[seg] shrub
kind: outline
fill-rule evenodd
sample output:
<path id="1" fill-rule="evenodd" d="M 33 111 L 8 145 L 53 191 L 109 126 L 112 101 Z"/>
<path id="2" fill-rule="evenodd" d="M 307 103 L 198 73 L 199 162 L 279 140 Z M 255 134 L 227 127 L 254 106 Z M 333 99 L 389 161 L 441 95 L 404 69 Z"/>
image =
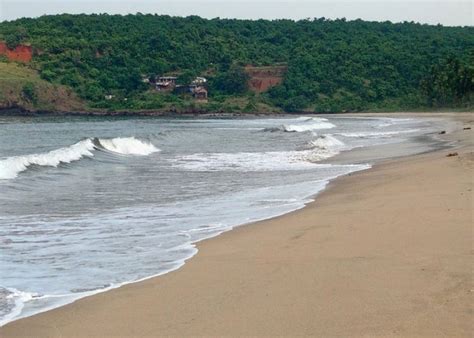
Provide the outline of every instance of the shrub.
<path id="1" fill-rule="evenodd" d="M 25 84 L 22 89 L 22 95 L 24 99 L 32 103 L 36 103 L 37 101 L 37 96 L 36 89 L 34 84 L 30 82 L 29 82 Z"/>

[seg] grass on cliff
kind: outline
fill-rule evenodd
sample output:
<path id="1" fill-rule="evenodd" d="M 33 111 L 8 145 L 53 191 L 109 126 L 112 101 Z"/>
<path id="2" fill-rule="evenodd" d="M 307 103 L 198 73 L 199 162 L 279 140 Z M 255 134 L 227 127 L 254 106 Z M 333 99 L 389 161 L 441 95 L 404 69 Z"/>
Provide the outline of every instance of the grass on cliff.
<path id="1" fill-rule="evenodd" d="M 11 62 L 0 62 L 0 108 L 22 108 L 28 110 L 63 111 L 79 111 L 85 108 L 84 104 L 69 88 L 52 84 L 40 78 L 39 74 L 34 70 L 27 66 Z"/>

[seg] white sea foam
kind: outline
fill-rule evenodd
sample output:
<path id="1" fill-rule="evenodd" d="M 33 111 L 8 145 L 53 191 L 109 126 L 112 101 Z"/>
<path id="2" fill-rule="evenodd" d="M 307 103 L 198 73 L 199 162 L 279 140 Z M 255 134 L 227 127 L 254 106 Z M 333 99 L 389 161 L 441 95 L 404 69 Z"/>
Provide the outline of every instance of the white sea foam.
<path id="1" fill-rule="evenodd" d="M 227 153 L 198 153 L 189 155 L 185 155 L 171 161 L 174 166 L 180 169 L 191 171 L 271 171 L 302 170 L 314 168 L 314 164 L 295 158 L 297 152 L 291 151 L 281 151 L 279 152 L 249 152 Z"/>
<path id="2" fill-rule="evenodd" d="M 76 143 L 70 146 L 61 148 L 44 153 L 9 157 L 0 161 L 0 179 L 11 179 L 16 178 L 18 174 L 26 170 L 32 165 L 56 167 L 63 163 L 69 163 L 80 160 L 85 157 L 94 157 L 93 151 L 100 148 L 116 153 L 126 155 L 148 155 L 159 150 L 150 143 L 139 140 L 132 137 L 127 138 L 101 139 L 95 139 L 89 138 Z"/>
<path id="3" fill-rule="evenodd" d="M 199 153 L 181 156 L 170 160 L 174 166 L 182 170 L 195 171 L 276 171 L 311 170 L 319 167 L 330 166 L 329 164 L 317 164 L 316 162 L 333 156 L 337 154 L 346 147 L 344 143 L 331 135 L 323 135 L 309 143 L 309 149 L 294 151 L 251 152 L 221 153 Z"/>
<path id="4" fill-rule="evenodd" d="M 344 147 L 344 143 L 336 138 L 330 134 L 326 134 L 328 135 L 323 135 L 314 140 L 309 143 L 311 146 L 320 148 L 321 149 L 334 149 L 338 148 L 339 149 L 343 147 Z"/>
<path id="5" fill-rule="evenodd" d="M 6 312 L 5 314 L 1 313 L 0 320 L 0 327 L 4 325 L 20 315 L 24 307 L 24 304 L 32 299 L 36 295 L 33 293 L 25 292 L 12 288 L 0 288 L 1 291 L 9 293 L 5 297 L 5 299 L 9 305 L 9 309 L 1 309 L 0 308 L 1 312 Z"/>
<path id="6" fill-rule="evenodd" d="M 318 161 L 332 157 L 338 154 L 342 151 L 348 149 L 347 145 L 332 135 L 330 133 L 326 135 L 322 135 L 313 140 L 309 142 L 309 146 L 313 149 L 309 153 L 308 151 L 305 157 L 305 160 L 312 162 Z"/>
<path id="7" fill-rule="evenodd" d="M 145 156 L 160 151 L 153 144 L 137 139 L 133 137 L 122 138 L 118 137 L 119 138 L 107 139 L 99 139 L 99 143 L 105 149 L 112 152 L 125 155 L 140 155 Z"/>
<path id="8" fill-rule="evenodd" d="M 335 127 L 335 125 L 329 122 L 324 118 L 311 118 L 304 117 L 297 119 L 302 122 L 299 122 L 294 124 L 282 125 L 281 130 L 288 132 L 304 132 L 323 129 L 330 129 Z"/>
<path id="9" fill-rule="evenodd" d="M 335 135 L 345 136 L 343 137 L 360 138 L 387 138 L 392 137 L 395 135 L 401 134 L 414 133 L 420 131 L 419 129 L 409 129 L 407 130 L 394 131 L 378 132 L 365 132 L 343 133 L 338 133 Z"/>
<path id="10" fill-rule="evenodd" d="M 58 149 L 45 153 L 10 157 L 0 161 L 0 179 L 11 179 L 16 177 L 20 172 L 25 171 L 28 167 L 32 165 L 57 167 L 60 163 L 68 163 L 79 160 L 84 157 L 92 157 L 93 155 L 94 145 L 91 139 L 86 139 L 68 147 Z"/>

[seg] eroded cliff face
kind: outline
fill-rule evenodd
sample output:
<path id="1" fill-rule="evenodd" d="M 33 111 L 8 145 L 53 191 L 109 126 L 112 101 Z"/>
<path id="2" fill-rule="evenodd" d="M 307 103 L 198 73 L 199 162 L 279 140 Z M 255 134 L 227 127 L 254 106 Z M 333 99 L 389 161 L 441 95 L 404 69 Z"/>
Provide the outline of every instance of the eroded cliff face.
<path id="1" fill-rule="evenodd" d="M 13 49 L 9 49 L 5 42 L 0 42 L 0 55 L 4 55 L 5 56 L 11 61 L 26 63 L 30 62 L 33 56 L 33 50 L 31 46 L 25 45 L 19 45 Z"/>
<path id="2" fill-rule="evenodd" d="M 283 80 L 283 78 L 287 70 L 287 65 L 268 66 L 258 67 L 248 65 L 245 68 L 246 73 L 248 74 L 250 78 L 248 83 L 249 89 L 257 93 L 261 93 L 266 91 L 270 88 L 274 86 L 279 85 Z"/>

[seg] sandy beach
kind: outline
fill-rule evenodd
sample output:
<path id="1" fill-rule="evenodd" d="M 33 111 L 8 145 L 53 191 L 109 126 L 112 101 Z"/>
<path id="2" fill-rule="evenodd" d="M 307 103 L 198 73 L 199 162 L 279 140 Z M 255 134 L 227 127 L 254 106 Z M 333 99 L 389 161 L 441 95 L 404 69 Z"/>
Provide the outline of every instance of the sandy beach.
<path id="1" fill-rule="evenodd" d="M 369 170 L 339 178 L 305 208 L 276 218 L 236 228 L 215 238 L 198 243 L 199 252 L 178 271 L 82 299 L 60 308 L 10 323 L 0 329 L 0 337 L 116 337 L 281 335 L 285 336 L 308 335 L 326 337 L 447 337 L 471 337 L 473 330 L 472 240 L 473 228 L 473 129 L 474 115 L 466 113 L 456 117 L 462 122 L 458 130 L 442 136 L 458 143 L 455 148 L 384 162 Z"/>

